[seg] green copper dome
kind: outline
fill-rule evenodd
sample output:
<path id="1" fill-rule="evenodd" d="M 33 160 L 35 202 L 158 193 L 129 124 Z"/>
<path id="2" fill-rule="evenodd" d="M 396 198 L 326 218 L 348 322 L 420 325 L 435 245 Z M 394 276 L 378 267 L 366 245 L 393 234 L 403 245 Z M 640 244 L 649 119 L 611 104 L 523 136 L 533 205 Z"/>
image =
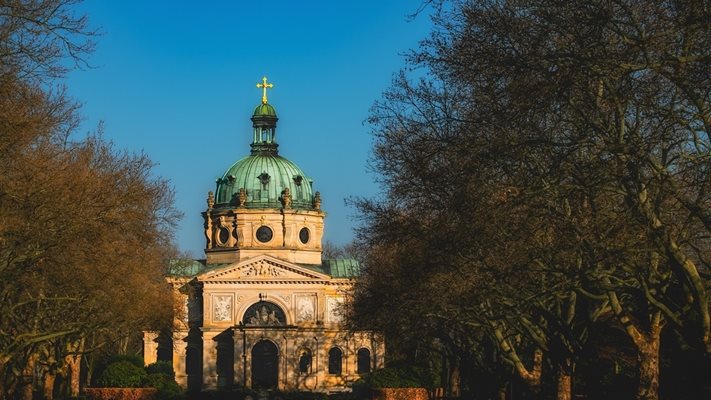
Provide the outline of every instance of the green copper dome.
<path id="1" fill-rule="evenodd" d="M 250 155 L 236 162 L 218 179 L 213 205 L 221 207 L 274 208 L 288 208 L 308 210 L 320 210 L 320 194 L 312 192 L 312 182 L 296 164 L 278 155 L 278 146 L 276 139 L 277 118 L 275 108 L 266 101 L 266 89 L 274 86 L 266 83 L 266 77 L 260 87 L 265 89 L 262 103 L 257 106 L 251 119 L 253 123 L 253 136 Z"/>
<path id="2" fill-rule="evenodd" d="M 254 110 L 253 116 L 264 116 L 275 117 L 277 116 L 275 108 L 271 105 L 267 103 L 260 103 Z"/>
<path id="3" fill-rule="evenodd" d="M 275 154 L 253 154 L 234 163 L 217 182 L 215 197 L 216 205 L 244 206 L 250 208 L 280 208 L 284 206 L 284 189 L 288 188 L 291 198 L 290 207 L 296 209 L 314 209 L 314 194 L 312 190 L 312 182 L 297 165 L 285 158 Z M 243 194 L 244 203 L 240 204 L 240 189 L 244 189 Z"/>

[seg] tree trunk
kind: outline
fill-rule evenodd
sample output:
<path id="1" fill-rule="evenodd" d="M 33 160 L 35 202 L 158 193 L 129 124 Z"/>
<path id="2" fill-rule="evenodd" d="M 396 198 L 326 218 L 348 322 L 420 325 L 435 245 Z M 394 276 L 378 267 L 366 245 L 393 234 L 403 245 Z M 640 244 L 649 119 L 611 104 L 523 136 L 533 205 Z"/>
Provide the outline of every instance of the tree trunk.
<path id="1" fill-rule="evenodd" d="M 1 399 L 5 398 L 7 389 L 5 385 L 5 379 L 1 378 L 0 379 L 0 399 Z M 0 377 L 5 377 L 6 359 L 8 358 L 4 357 L 3 356 L 0 360 Z"/>
<path id="2" fill-rule="evenodd" d="M 449 397 L 456 398 L 460 397 L 461 393 L 460 392 L 461 381 L 460 360 L 458 357 L 450 357 L 449 376 Z"/>
<path id="3" fill-rule="evenodd" d="M 80 392 L 80 370 L 82 354 L 77 354 L 75 355 L 66 356 L 65 360 L 68 366 L 70 389 L 70 397 L 78 397 Z"/>
<path id="4" fill-rule="evenodd" d="M 44 399 L 47 400 L 53 400 L 54 389 L 56 377 L 55 373 L 48 371 L 45 375 L 43 391 Z"/>
<path id="5" fill-rule="evenodd" d="M 93 374 L 95 367 L 96 355 L 91 353 L 86 353 L 82 358 L 82 362 L 84 365 L 86 373 L 84 374 L 83 387 L 90 387 L 92 382 Z M 89 347 L 93 347 L 90 344 Z"/>
<path id="6" fill-rule="evenodd" d="M 69 392 L 71 397 L 78 397 L 80 392 L 81 365 L 82 357 L 85 347 L 85 339 L 81 339 L 67 344 L 67 354 L 64 359 L 68 370 L 69 378 Z"/>
<path id="7" fill-rule="evenodd" d="M 511 344 L 504 336 L 503 332 L 499 326 L 492 324 L 493 333 L 501 350 L 512 360 L 515 368 L 519 375 L 533 392 L 539 393 L 541 388 L 541 379 L 543 359 L 543 352 L 539 347 L 534 350 L 533 364 L 530 371 L 525 365 L 518 355 L 515 349 Z"/>
<path id="8" fill-rule="evenodd" d="M 93 363 L 92 361 L 91 363 L 87 363 L 86 367 L 86 371 L 84 383 L 84 386 L 87 387 L 91 386 L 92 379 L 94 370 Z"/>
<path id="9" fill-rule="evenodd" d="M 627 313 L 623 311 L 621 304 L 616 294 L 612 291 L 609 291 L 608 296 L 613 311 L 637 349 L 639 380 L 637 392 L 635 399 L 640 400 L 659 400 L 659 353 L 661 332 L 663 325 L 663 317 L 661 312 L 657 311 L 651 314 L 648 333 L 640 329 Z M 609 279 L 605 279 L 605 283 L 610 284 Z"/>
<path id="10" fill-rule="evenodd" d="M 530 371 L 524 368 L 522 362 L 516 365 L 520 376 L 526 383 L 531 390 L 535 393 L 539 393 L 541 388 L 541 381 L 543 358 L 543 352 L 539 349 L 534 350 L 534 355 L 533 364 Z"/>
<path id="11" fill-rule="evenodd" d="M 22 372 L 22 375 L 18 377 L 18 383 L 15 389 L 16 397 L 22 400 L 33 400 L 33 393 L 34 373 L 36 362 L 37 357 L 35 354 L 31 354 L 27 359 L 27 363 L 25 367 Z"/>
<path id="12" fill-rule="evenodd" d="M 639 381 L 636 399 L 641 400 L 659 400 L 659 358 L 660 336 L 661 327 L 657 326 L 653 326 L 649 335 L 645 339 L 637 342 L 638 356 Z"/>
<path id="13" fill-rule="evenodd" d="M 559 367 L 557 373 L 557 393 L 556 400 L 572 400 L 572 382 L 571 369 L 568 365 L 564 365 Z"/>

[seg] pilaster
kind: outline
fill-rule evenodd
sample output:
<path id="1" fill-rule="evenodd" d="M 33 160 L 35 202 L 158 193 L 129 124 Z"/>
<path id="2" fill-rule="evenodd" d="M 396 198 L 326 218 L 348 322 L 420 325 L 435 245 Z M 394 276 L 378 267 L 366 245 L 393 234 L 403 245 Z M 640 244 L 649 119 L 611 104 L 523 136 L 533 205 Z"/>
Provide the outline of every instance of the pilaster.
<path id="1" fill-rule="evenodd" d="M 187 348 L 187 343 L 185 339 L 187 335 L 187 331 L 175 331 L 173 335 L 173 359 L 172 363 L 176 382 L 181 388 L 186 389 L 188 385 L 187 378 L 186 362 Z"/>
<path id="2" fill-rule="evenodd" d="M 247 387 L 247 381 L 248 365 L 247 367 L 249 347 L 247 347 L 246 338 L 246 333 L 243 328 L 241 331 L 236 329 L 234 333 L 234 382 L 244 387 Z"/>
<path id="3" fill-rule="evenodd" d="M 157 362 L 157 356 L 158 344 L 156 340 L 158 337 L 158 332 L 154 332 L 144 331 L 143 343 L 144 365 L 148 365 Z"/>
<path id="4" fill-rule="evenodd" d="M 218 344 L 215 338 L 221 331 L 214 331 L 203 329 L 202 376 L 203 389 L 217 389 L 217 354 Z"/>

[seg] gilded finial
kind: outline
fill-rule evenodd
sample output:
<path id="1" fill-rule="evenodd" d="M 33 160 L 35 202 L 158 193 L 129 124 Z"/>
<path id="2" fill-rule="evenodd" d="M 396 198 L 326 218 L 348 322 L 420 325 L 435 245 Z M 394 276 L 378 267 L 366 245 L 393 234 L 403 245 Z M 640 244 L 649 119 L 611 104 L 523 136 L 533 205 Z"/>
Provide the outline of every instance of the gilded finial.
<path id="1" fill-rule="evenodd" d="M 262 83 L 259 83 L 256 85 L 258 89 L 259 88 L 263 89 L 263 93 L 262 102 L 263 104 L 267 104 L 267 91 L 268 87 L 270 89 L 274 87 L 275 86 L 271 83 L 267 83 L 267 78 L 266 76 L 262 78 Z"/>

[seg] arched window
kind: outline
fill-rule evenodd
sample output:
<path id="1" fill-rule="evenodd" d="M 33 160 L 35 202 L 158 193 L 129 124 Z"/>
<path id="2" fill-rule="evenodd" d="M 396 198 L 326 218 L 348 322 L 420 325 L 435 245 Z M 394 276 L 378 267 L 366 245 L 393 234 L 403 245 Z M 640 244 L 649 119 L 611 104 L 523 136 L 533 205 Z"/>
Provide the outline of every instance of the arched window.
<path id="1" fill-rule="evenodd" d="M 370 352 L 367 348 L 362 348 L 357 351 L 357 373 L 362 374 L 369 373 L 371 369 L 371 357 Z"/>
<path id="2" fill-rule="evenodd" d="M 340 375 L 342 371 L 342 352 L 338 347 L 334 347 L 330 349 L 329 353 L 328 370 L 329 374 Z"/>
<path id="3" fill-rule="evenodd" d="M 299 374 L 309 374 L 311 370 L 312 356 L 310 349 L 303 349 L 300 351 L 299 362 Z"/>

